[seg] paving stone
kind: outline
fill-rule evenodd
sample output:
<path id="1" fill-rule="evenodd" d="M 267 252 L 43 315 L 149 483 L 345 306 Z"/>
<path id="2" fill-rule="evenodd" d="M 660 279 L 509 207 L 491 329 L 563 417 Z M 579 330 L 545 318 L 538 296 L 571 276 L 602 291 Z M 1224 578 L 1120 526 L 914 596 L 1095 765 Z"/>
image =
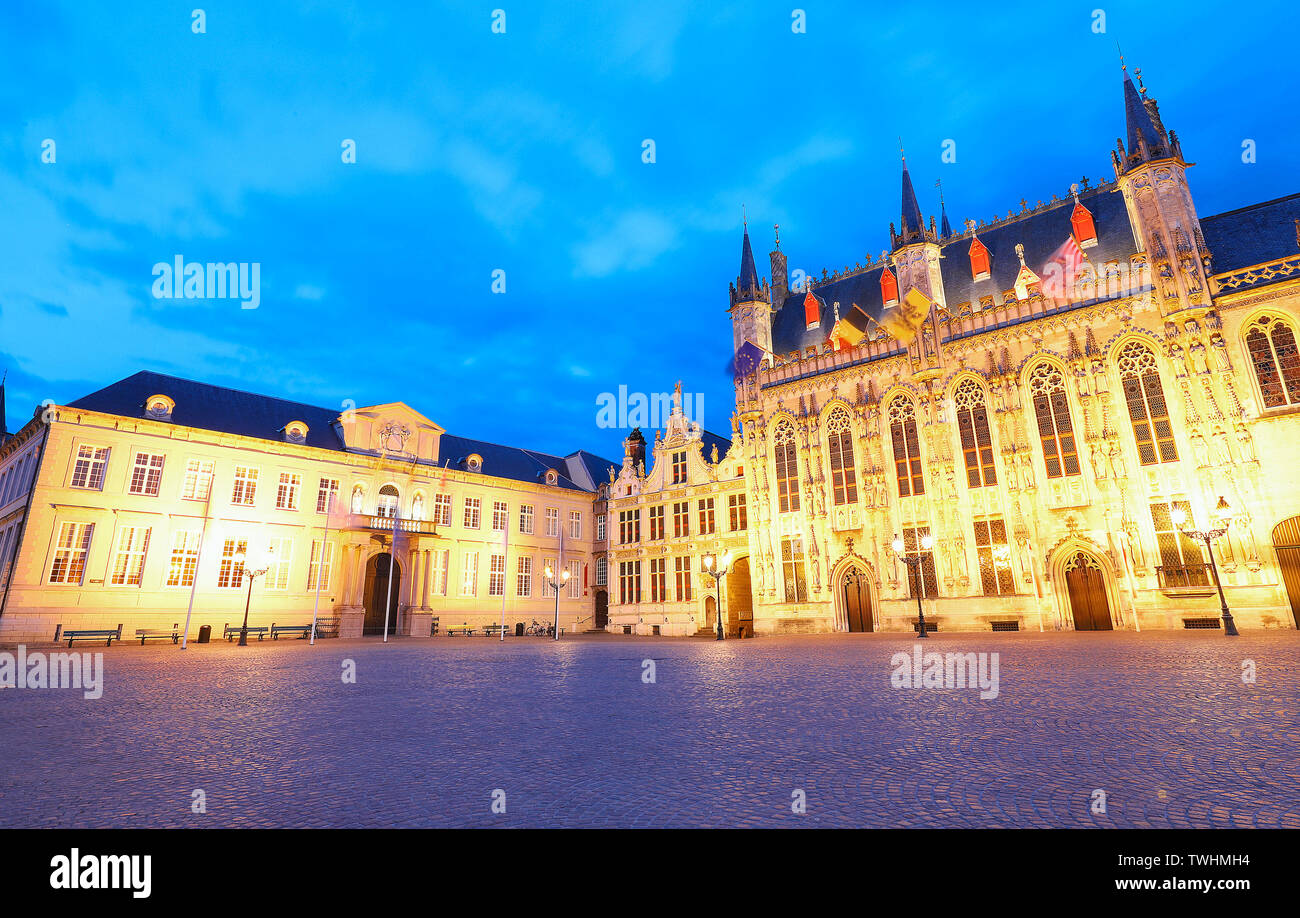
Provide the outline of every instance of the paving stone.
<path id="1" fill-rule="evenodd" d="M 890 657 L 919 643 L 899 635 L 788 636 L 722 642 L 624 637 L 484 641 L 300 642 L 104 648 L 104 697 L 89 701 L 76 691 L 0 690 L 0 826 L 485 827 L 537 826 L 1300 827 L 1300 692 L 1295 633 L 1118 633 L 937 635 L 925 641 L 925 651 L 999 653 L 999 695 L 983 700 L 976 689 L 892 689 Z M 1258 663 L 1258 683 L 1241 683 L 1241 661 Z M 341 682 L 343 659 L 356 661 L 357 684 Z M 642 683 L 642 660 L 656 659 L 657 682 Z M 207 814 L 190 812 L 195 788 L 206 792 Z M 790 812 L 795 789 L 807 793 L 807 813 Z M 491 812 L 493 790 L 506 793 L 506 814 Z M 1107 793 L 1106 814 L 1090 811 L 1096 789 Z"/>

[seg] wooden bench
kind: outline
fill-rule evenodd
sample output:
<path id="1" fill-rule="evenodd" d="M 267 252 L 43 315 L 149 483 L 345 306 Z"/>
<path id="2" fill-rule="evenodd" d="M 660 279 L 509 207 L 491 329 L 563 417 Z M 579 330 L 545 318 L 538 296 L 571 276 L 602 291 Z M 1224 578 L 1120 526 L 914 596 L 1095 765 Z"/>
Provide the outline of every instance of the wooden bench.
<path id="1" fill-rule="evenodd" d="M 472 636 L 477 629 L 470 627 L 462 627 L 458 628 L 448 628 L 446 633 L 450 636 L 455 636 L 458 634 L 465 636 Z"/>
<path id="2" fill-rule="evenodd" d="M 230 641 L 243 630 L 242 626 L 231 626 L 226 623 L 223 633 L 224 638 Z M 260 642 L 269 630 L 266 626 L 249 626 L 246 631 L 251 635 L 256 634 Z"/>
<path id="3" fill-rule="evenodd" d="M 503 632 L 508 633 L 510 632 L 509 626 L 497 625 L 488 625 L 483 629 L 486 636 L 500 636 Z"/>
<path id="4" fill-rule="evenodd" d="M 312 631 L 312 625 L 281 625 L 273 622 L 270 628 L 270 634 L 273 640 L 277 640 L 281 634 L 298 634 L 301 639 L 307 639 Z"/>
<path id="5" fill-rule="evenodd" d="M 104 640 L 109 647 L 114 639 L 121 641 L 122 625 L 120 624 L 115 630 L 93 630 L 83 629 L 62 631 L 62 637 L 67 638 L 69 648 L 76 640 Z"/>
<path id="6" fill-rule="evenodd" d="M 171 640 L 173 644 L 178 643 L 180 635 L 178 624 L 173 624 L 172 629 L 137 629 L 135 633 L 140 640 L 142 647 L 148 639 L 160 639 L 167 638 Z"/>

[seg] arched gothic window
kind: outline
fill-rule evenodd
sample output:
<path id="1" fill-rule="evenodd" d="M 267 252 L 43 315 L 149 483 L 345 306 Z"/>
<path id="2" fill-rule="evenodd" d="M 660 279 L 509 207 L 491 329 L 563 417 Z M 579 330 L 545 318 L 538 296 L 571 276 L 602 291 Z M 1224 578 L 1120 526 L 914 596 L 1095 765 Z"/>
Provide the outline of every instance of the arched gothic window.
<path id="1" fill-rule="evenodd" d="M 1171 423 L 1154 352 L 1141 342 L 1133 341 L 1126 344 L 1119 352 L 1117 361 L 1141 464 L 1145 466 L 1178 460 Z"/>
<path id="2" fill-rule="evenodd" d="M 1063 370 L 1049 363 L 1043 362 L 1034 367 L 1028 377 L 1043 451 L 1047 477 L 1052 478 L 1080 474 L 1080 469 L 1068 402 Z"/>
<path id="3" fill-rule="evenodd" d="M 889 410 L 891 436 L 900 496 L 921 495 L 925 491 L 913 402 L 907 396 L 899 395 L 892 400 Z"/>
<path id="4" fill-rule="evenodd" d="M 856 502 L 857 498 L 851 423 L 849 413 L 842 407 L 837 407 L 831 413 L 826 423 L 834 505 L 841 505 Z"/>
<path id="5" fill-rule="evenodd" d="M 997 481 L 984 389 L 974 378 L 967 377 L 959 383 L 954 392 L 954 399 L 960 438 L 968 477 L 968 485 L 972 488 L 996 485 Z"/>
<path id="6" fill-rule="evenodd" d="M 391 518 L 396 517 L 398 511 L 399 495 L 397 488 L 392 485 L 384 485 L 379 492 L 377 504 L 377 514 L 382 517 Z"/>
<path id="7" fill-rule="evenodd" d="M 1277 315 L 1263 315 L 1252 323 L 1246 335 L 1246 343 L 1265 409 L 1300 404 L 1300 357 L 1293 329 Z"/>
<path id="8" fill-rule="evenodd" d="M 796 457 L 795 435 L 793 427 L 788 422 L 782 422 L 776 429 L 773 439 L 775 454 L 779 509 L 782 513 L 798 510 L 800 505 Z"/>

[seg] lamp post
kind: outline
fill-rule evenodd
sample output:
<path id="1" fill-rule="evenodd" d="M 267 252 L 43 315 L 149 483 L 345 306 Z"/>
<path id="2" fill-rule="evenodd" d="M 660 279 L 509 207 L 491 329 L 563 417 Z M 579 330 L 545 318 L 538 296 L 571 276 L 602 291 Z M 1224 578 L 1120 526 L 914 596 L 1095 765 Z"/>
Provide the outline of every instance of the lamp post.
<path id="1" fill-rule="evenodd" d="M 934 542 L 933 537 L 928 533 L 920 538 L 920 548 L 913 557 L 911 553 L 905 551 L 905 543 L 897 534 L 892 541 L 891 547 L 896 557 L 907 565 L 909 569 L 915 569 L 918 587 L 917 592 L 918 620 L 918 638 L 927 638 L 922 602 L 924 590 L 924 572 L 922 566 L 924 558 L 922 551 L 928 552 L 933 548 Z"/>
<path id="2" fill-rule="evenodd" d="M 718 605 L 717 614 L 717 640 L 724 640 L 723 610 L 720 583 L 721 578 L 727 574 L 731 559 L 731 553 L 727 552 L 720 560 L 712 553 L 706 553 L 702 558 L 702 565 L 705 573 L 713 577 L 715 584 L 715 593 Z"/>
<path id="3" fill-rule="evenodd" d="M 1208 556 L 1221 604 L 1221 614 L 1224 626 L 1225 636 L 1238 636 L 1238 631 L 1228 606 L 1218 574 L 1213 548 L 1212 541 L 1225 535 L 1231 522 L 1232 511 L 1222 495 L 1210 515 L 1216 526 L 1205 530 L 1194 529 L 1187 513 L 1180 508 L 1175 508 L 1171 514 L 1173 521 L 1181 533 L 1204 543 Z"/>
<path id="4" fill-rule="evenodd" d="M 548 564 L 545 568 L 546 580 L 555 592 L 555 618 L 553 630 L 553 639 L 558 640 L 559 605 L 560 593 L 570 577 L 570 571 L 566 569 L 560 573 L 558 577 L 553 569 Z"/>
<path id="5" fill-rule="evenodd" d="M 238 552 L 233 556 L 233 560 L 240 565 L 241 576 L 248 579 L 248 588 L 245 611 L 238 644 L 242 646 L 247 646 L 248 617 L 251 604 L 251 592 L 254 580 L 259 576 L 266 574 L 274 556 L 272 547 L 268 547 L 264 556 L 264 565 L 262 569 L 250 572 L 245 565 L 247 558 L 245 552 Z"/>

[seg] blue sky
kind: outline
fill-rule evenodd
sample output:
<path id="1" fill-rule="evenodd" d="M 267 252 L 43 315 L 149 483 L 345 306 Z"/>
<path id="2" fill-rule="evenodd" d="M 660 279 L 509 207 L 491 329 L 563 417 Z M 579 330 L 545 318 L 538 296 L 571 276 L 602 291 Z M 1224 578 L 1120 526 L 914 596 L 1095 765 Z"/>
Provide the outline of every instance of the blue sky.
<path id="1" fill-rule="evenodd" d="M 8 428 L 17 429 L 43 399 L 64 403 L 143 368 L 329 406 L 405 401 L 455 434 L 558 452 L 585 448 L 617 459 L 623 432 L 596 427 L 600 393 L 669 391 L 675 381 L 704 396 L 705 427 L 727 433 L 731 406 L 727 285 L 737 274 L 743 204 L 764 275 L 775 222 L 792 267 L 821 272 L 883 251 L 899 209 L 898 139 L 901 134 L 924 211 L 938 211 L 934 180 L 941 177 L 954 226 L 1059 193 L 1081 177 L 1113 177 L 1108 154 L 1124 127 L 1117 40 L 1181 138 L 1201 216 L 1297 191 L 1293 13 L 1283 4 L 1181 3 L 1178 15 L 1153 18 L 1149 5 L 1105 3 L 1106 33 L 1092 31 L 1096 3 L 891 6 L 805 2 L 807 33 L 791 31 L 791 3 L 452 3 L 415 12 L 382 2 L 206 3 L 206 34 L 191 32 L 191 3 L 59 4 L 6 0 L 0 12 L 0 367 L 8 368 Z M 261 307 L 242 311 L 235 300 L 155 300 L 151 267 L 181 254 L 188 260 L 261 264 Z M 341 162 L 342 140 L 356 140 L 357 163 Z M 1256 141 L 1257 162 L 1242 163 L 1242 140 Z M 491 31 L 495 7 L 506 10 L 506 34 Z M 56 141 L 56 163 L 40 162 L 44 139 Z M 956 163 L 939 161 L 945 139 L 956 141 Z M 506 271 L 506 293 L 491 292 L 495 269 Z M 656 162 L 641 161 L 645 138 L 656 141 Z"/>

